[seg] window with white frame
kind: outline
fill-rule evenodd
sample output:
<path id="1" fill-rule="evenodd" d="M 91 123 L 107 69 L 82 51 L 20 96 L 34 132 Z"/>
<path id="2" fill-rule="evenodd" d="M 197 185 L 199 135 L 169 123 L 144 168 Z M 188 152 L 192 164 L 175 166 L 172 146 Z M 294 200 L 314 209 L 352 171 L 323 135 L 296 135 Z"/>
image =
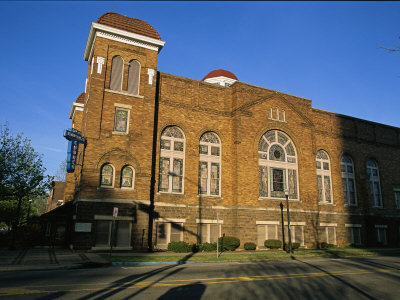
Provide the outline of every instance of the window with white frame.
<path id="1" fill-rule="evenodd" d="M 347 241 L 349 245 L 361 245 L 361 225 L 359 224 L 345 224 L 347 236 Z"/>
<path id="2" fill-rule="evenodd" d="M 129 166 L 126 166 L 122 168 L 121 173 L 121 188 L 125 188 L 130 189 L 134 188 L 135 171 L 134 171 L 133 167 Z"/>
<path id="3" fill-rule="evenodd" d="M 198 230 L 198 241 L 200 244 L 203 243 L 216 243 L 218 238 L 221 237 L 221 230 L 223 222 L 221 219 L 217 225 L 217 220 L 200 220 L 202 221 L 197 220 Z"/>
<path id="4" fill-rule="evenodd" d="M 378 165 L 377 164 L 375 160 L 369 159 L 366 164 L 368 177 L 369 177 L 370 185 L 370 194 L 372 200 L 373 198 L 373 206 L 376 207 L 381 207 L 383 206 L 381 193 L 380 182 Z"/>
<path id="5" fill-rule="evenodd" d="M 330 244 L 336 245 L 336 228 L 337 224 L 321 223 L 320 224 L 320 240 L 321 244 L 323 242 Z"/>
<path id="6" fill-rule="evenodd" d="M 220 140 L 216 134 L 212 132 L 207 132 L 202 135 L 200 139 L 199 152 L 200 157 L 199 162 L 199 194 L 209 196 L 221 196 L 221 186 L 220 182 L 221 176 L 221 144 Z"/>
<path id="7" fill-rule="evenodd" d="M 377 243 L 383 245 L 387 245 L 387 225 L 375 225 L 376 237 Z"/>
<path id="8" fill-rule="evenodd" d="M 182 194 L 184 191 L 184 180 L 183 182 L 184 175 L 185 139 L 182 130 L 175 126 L 169 126 L 164 129 L 161 135 L 160 152 L 159 181 L 159 192 L 178 193 Z"/>
<path id="9" fill-rule="evenodd" d="M 396 188 L 394 189 L 394 193 L 395 205 L 396 209 L 400 209 L 400 188 Z"/>
<path id="10" fill-rule="evenodd" d="M 356 206 L 357 204 L 357 200 L 355 184 L 354 166 L 351 157 L 347 155 L 343 155 L 341 159 L 341 163 L 342 183 L 344 200 L 344 204 L 347 205 Z"/>
<path id="11" fill-rule="evenodd" d="M 114 186 L 114 175 L 115 177 L 114 167 L 110 164 L 104 164 L 101 169 L 100 174 L 100 186 L 102 187 L 113 188 Z"/>
<path id="12" fill-rule="evenodd" d="M 120 56 L 116 56 L 112 58 L 111 68 L 110 83 L 110 89 L 116 91 L 122 91 L 122 87 L 123 69 L 124 64 L 123 60 Z"/>
<path id="13" fill-rule="evenodd" d="M 298 191 L 297 162 L 296 151 L 292 141 L 287 135 L 280 131 L 276 130 L 270 130 L 261 137 L 258 148 L 259 166 L 259 196 L 269 198 L 285 198 L 285 190 L 289 189 L 289 199 L 298 199 Z"/>
<path id="14" fill-rule="evenodd" d="M 304 225 L 296 224 L 296 222 L 291 223 L 290 227 L 291 231 L 291 240 L 293 244 L 295 242 L 300 244 L 300 246 L 304 246 Z M 287 243 L 288 241 L 288 225 L 286 221 L 285 223 L 285 238 Z"/>
<path id="15" fill-rule="evenodd" d="M 169 243 L 171 242 L 182 241 L 183 239 L 183 226 L 184 220 L 176 220 L 172 222 L 165 221 L 163 220 L 157 220 L 156 226 L 157 230 L 156 239 L 156 247 L 161 249 L 165 249 L 167 248 Z"/>
<path id="16" fill-rule="evenodd" d="M 140 64 L 139 62 L 135 60 L 131 60 L 129 64 L 128 75 L 127 93 L 137 95 L 139 94 L 140 71 Z"/>
<path id="17" fill-rule="evenodd" d="M 274 239 L 278 239 L 278 228 L 279 222 L 271 221 L 258 221 L 256 222 L 257 230 L 257 246 L 262 247 L 263 247 L 266 240 Z"/>
<path id="18" fill-rule="evenodd" d="M 129 131 L 129 122 L 130 110 L 129 108 L 121 107 L 115 107 L 114 129 L 114 133 L 128 133 Z"/>
<path id="19" fill-rule="evenodd" d="M 318 198 L 319 203 L 332 203 L 331 175 L 330 161 L 327 153 L 323 150 L 319 150 L 316 155 L 316 164 L 317 178 Z"/>

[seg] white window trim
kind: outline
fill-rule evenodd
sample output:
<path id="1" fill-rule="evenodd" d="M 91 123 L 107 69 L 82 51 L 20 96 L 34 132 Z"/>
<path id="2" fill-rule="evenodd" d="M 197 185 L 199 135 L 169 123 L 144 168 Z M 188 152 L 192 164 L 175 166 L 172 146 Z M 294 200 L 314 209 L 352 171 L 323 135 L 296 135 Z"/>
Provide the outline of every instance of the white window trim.
<path id="1" fill-rule="evenodd" d="M 115 168 L 112 164 L 108 163 L 106 163 L 102 165 L 100 169 L 100 187 L 102 188 L 113 189 L 115 185 Z M 102 185 L 102 175 L 103 177 L 102 172 L 104 166 L 105 166 L 108 165 L 112 167 L 113 171 L 112 181 L 112 185 L 110 186 Z"/>
<path id="2" fill-rule="evenodd" d="M 131 217 L 118 217 L 114 219 L 111 215 L 111 217 L 107 215 L 95 215 L 94 218 L 96 220 L 105 221 L 109 221 L 108 246 L 93 246 L 92 245 L 91 250 L 109 250 L 110 248 L 111 237 L 112 223 L 113 220 L 118 221 L 130 221 L 129 226 L 130 237 L 132 237 L 132 223 L 135 219 Z M 113 246 L 112 249 L 115 250 L 131 250 L 134 248 L 131 246 L 131 242 L 130 240 L 129 246 L 119 247 L 121 246 Z"/>
<path id="3" fill-rule="evenodd" d="M 214 224 L 218 225 L 217 227 L 218 233 L 218 237 L 219 239 L 222 235 L 220 234 L 222 233 L 221 226 L 223 224 L 223 220 L 218 220 L 220 221 L 214 220 L 208 220 L 200 219 L 196 219 L 196 223 L 201 225 L 203 224 L 207 225 L 207 241 L 202 241 L 202 243 L 206 243 L 204 242 L 210 243 L 211 239 L 211 226 L 209 226 Z"/>
<path id="4" fill-rule="evenodd" d="M 350 163 L 346 163 L 342 161 L 343 156 L 342 155 L 341 162 L 341 168 L 343 164 L 344 166 L 345 164 L 345 172 L 341 172 L 342 176 L 342 179 L 346 179 L 347 192 L 347 196 L 349 202 L 350 200 L 350 194 L 349 183 L 349 179 L 353 179 L 354 185 L 354 203 L 349 203 L 351 202 L 345 203 L 343 204 L 346 206 L 358 206 L 357 191 L 356 187 L 355 172 L 354 164 L 353 160 L 350 156 L 346 155 L 351 161 L 351 165 Z M 347 166 L 350 166 L 350 164 L 353 170 L 353 173 L 348 173 L 348 169 Z"/>
<path id="5" fill-rule="evenodd" d="M 120 173 L 121 179 L 120 188 L 123 190 L 134 190 L 135 184 L 135 170 L 131 165 L 128 165 L 124 166 L 121 170 L 121 175 Z M 130 168 L 132 171 L 132 186 L 130 187 L 122 187 L 122 180 L 123 170 L 126 168 Z"/>
<path id="6" fill-rule="evenodd" d="M 274 239 L 278 239 L 278 225 L 280 224 L 276 224 L 273 222 L 266 222 L 260 221 L 264 223 L 265 224 L 256 224 L 259 226 L 264 226 L 264 231 L 265 233 L 264 240 Z M 274 226 L 275 228 L 275 237 L 272 238 L 268 236 L 268 231 L 267 226 Z"/>
<path id="7" fill-rule="evenodd" d="M 325 234 L 326 242 L 329 243 L 329 232 L 328 228 L 333 228 L 334 230 L 334 243 L 332 244 L 336 245 L 337 243 L 336 230 L 337 224 L 332 225 L 328 225 L 333 223 L 320 223 L 321 230 L 326 232 L 323 234 Z"/>
<path id="8" fill-rule="evenodd" d="M 263 134 L 260 140 L 263 139 L 269 145 L 267 151 L 265 152 L 258 150 L 258 154 L 263 153 L 267 153 L 267 159 L 258 159 L 258 167 L 262 166 L 266 166 L 268 174 L 267 175 L 268 180 L 267 184 L 268 188 L 268 196 L 259 196 L 259 200 L 285 200 L 285 197 L 271 197 L 271 168 L 284 169 L 285 171 L 284 190 L 288 189 L 289 169 L 296 171 L 296 180 L 297 198 L 293 199 L 289 197 L 289 201 L 300 201 L 299 179 L 298 164 L 298 157 L 296 148 L 291 138 L 285 133 L 279 130 L 272 130 L 276 132 L 275 133 L 275 137 L 276 141 L 271 143 L 264 137 L 268 131 Z M 269 159 L 269 152 L 271 147 L 276 144 L 279 145 L 284 150 L 285 154 L 285 162 L 274 161 Z M 287 155 L 286 146 L 291 142 L 296 156 L 290 156 L 296 158 L 296 163 L 291 163 L 287 162 L 288 153 Z M 283 145 L 278 142 L 278 132 L 279 132 L 287 137 L 288 141 Z"/>
<path id="9" fill-rule="evenodd" d="M 171 140 L 171 145 L 170 150 L 165 149 L 161 149 L 161 143 L 160 146 L 160 155 L 159 159 L 165 158 L 169 159 L 170 163 L 169 168 L 169 172 L 173 173 L 173 163 L 174 159 L 182 159 L 183 166 L 182 169 L 182 192 L 172 192 L 172 186 L 173 176 L 168 174 L 168 191 L 157 191 L 161 194 L 180 194 L 178 195 L 184 194 L 185 172 L 185 160 L 186 144 L 186 140 L 184 132 L 180 128 L 176 126 L 171 126 L 178 128 L 181 132 L 183 136 L 183 139 L 173 137 L 169 137 L 161 135 L 160 140 Z M 183 142 L 183 151 L 174 151 L 174 142 Z M 169 128 L 165 127 L 162 132 L 167 128 Z M 159 169 L 159 176 L 161 170 Z M 160 168 L 160 163 L 158 167 Z"/>
<path id="10" fill-rule="evenodd" d="M 281 223 L 278 221 L 256 221 L 256 225 L 278 225 Z"/>
<path id="11" fill-rule="evenodd" d="M 210 132 L 212 133 L 218 138 L 219 142 L 218 144 L 214 143 L 207 142 L 201 141 L 201 137 L 199 145 L 203 145 L 208 147 L 207 148 L 208 154 L 200 154 L 199 152 L 200 159 L 199 157 L 199 162 L 203 162 L 207 163 L 207 172 L 208 170 L 207 179 L 207 193 L 205 194 L 201 194 L 199 189 L 199 194 L 197 195 L 204 197 L 221 197 L 221 193 L 222 171 L 222 158 L 221 160 L 222 152 L 222 146 L 221 141 L 219 137 L 215 132 Z M 218 163 L 219 165 L 219 182 L 218 187 L 219 185 L 218 195 L 215 195 L 211 194 L 211 164 L 213 163 Z M 211 147 L 218 147 L 219 149 L 219 156 L 215 156 L 211 155 Z M 206 134 L 207 132 L 203 133 Z"/>
<path id="12" fill-rule="evenodd" d="M 299 245 L 304 246 L 305 246 L 305 236 L 304 234 L 305 222 L 290 222 L 291 228 L 291 238 L 292 242 L 296 242 L 295 237 L 295 231 L 294 227 L 300 227 L 302 231 L 302 239 L 303 243 Z M 286 226 L 289 224 L 286 222 L 284 222 L 284 225 Z"/>
<path id="13" fill-rule="evenodd" d="M 327 155 L 328 159 L 318 158 L 316 156 L 316 162 L 319 161 L 321 165 L 321 169 L 316 169 L 317 176 L 321 176 L 322 186 L 322 200 L 317 201 L 320 204 L 327 204 L 331 205 L 334 203 L 333 199 L 332 182 L 331 169 L 331 165 L 330 158 L 327 152 L 321 149 L 317 151 L 317 155 L 319 151 L 321 151 Z M 326 200 L 325 193 L 326 190 L 324 177 L 329 177 L 330 183 L 329 181 L 330 187 L 330 195 L 331 201 L 329 202 Z M 329 170 L 325 170 L 323 167 L 324 162 L 329 164 Z"/>
<path id="14" fill-rule="evenodd" d="M 114 118 L 113 129 L 112 134 L 117 135 L 125 135 L 129 133 L 130 114 L 130 112 L 131 106 L 129 105 L 118 104 L 114 104 L 115 108 L 114 109 Z M 117 110 L 120 110 L 127 111 L 127 123 L 126 130 L 125 132 L 117 131 L 115 129 L 115 123 L 117 115 Z"/>
<path id="15" fill-rule="evenodd" d="M 158 223 L 162 223 L 167 225 L 166 228 L 166 244 L 158 244 L 158 235 L 157 238 L 157 242 L 156 247 L 160 248 L 161 249 L 166 248 L 171 241 L 171 229 L 172 223 L 177 223 L 181 224 L 180 241 L 183 241 L 184 223 L 183 225 L 184 222 L 167 222 L 161 219 L 160 221 L 157 221 L 156 225 L 157 227 L 158 225 Z M 156 232 L 156 234 L 158 234 L 157 230 Z M 157 229 L 158 231 L 158 229 L 156 226 Z"/>
<path id="16" fill-rule="evenodd" d="M 112 62 L 114 58 L 115 57 L 120 57 L 122 61 L 122 65 L 121 80 L 121 84 L 120 91 L 117 91 L 115 92 L 119 92 L 123 91 L 123 86 L 124 76 L 123 78 L 124 72 L 124 67 L 125 63 L 123 59 L 120 55 L 115 55 L 117 56 L 112 57 L 111 60 L 110 77 L 109 86 L 111 85 L 112 67 Z M 109 89 L 112 91 L 115 91 L 111 89 Z"/>

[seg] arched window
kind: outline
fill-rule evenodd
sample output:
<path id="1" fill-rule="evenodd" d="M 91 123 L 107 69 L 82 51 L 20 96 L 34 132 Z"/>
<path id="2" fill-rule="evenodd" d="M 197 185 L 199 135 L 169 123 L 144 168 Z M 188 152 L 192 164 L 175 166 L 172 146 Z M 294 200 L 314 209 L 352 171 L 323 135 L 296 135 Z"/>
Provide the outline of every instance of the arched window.
<path id="1" fill-rule="evenodd" d="M 123 67 L 123 60 L 120 56 L 116 56 L 112 58 L 111 68 L 110 85 L 110 89 L 113 90 L 118 91 L 122 91 L 122 87 Z"/>
<path id="2" fill-rule="evenodd" d="M 356 206 L 357 204 L 357 199 L 356 195 L 355 182 L 354 167 L 353 162 L 350 156 L 346 155 L 343 155 L 341 161 L 342 182 L 344 197 L 344 204 L 349 205 Z"/>
<path id="3" fill-rule="evenodd" d="M 184 187 L 183 177 L 184 173 L 185 140 L 183 133 L 177 126 L 169 126 L 164 129 L 161 135 L 160 154 L 159 181 L 159 192 L 178 193 L 183 193 Z"/>
<path id="4" fill-rule="evenodd" d="M 121 188 L 133 188 L 134 186 L 134 178 L 135 174 L 134 169 L 130 166 L 126 166 L 122 168 L 121 173 Z"/>
<path id="5" fill-rule="evenodd" d="M 114 170 L 113 166 L 109 164 L 106 164 L 102 166 L 101 171 L 100 185 L 103 187 L 110 187 L 110 188 L 114 187 Z"/>
<path id="6" fill-rule="evenodd" d="M 316 155 L 316 166 L 317 176 L 318 198 L 319 203 L 332 203 L 331 177 L 330 162 L 328 154 L 324 150 L 319 150 Z"/>
<path id="7" fill-rule="evenodd" d="M 139 93 L 139 89 L 140 69 L 140 64 L 137 60 L 133 60 L 129 62 L 128 79 L 127 92 L 130 94 L 138 95 Z"/>
<path id="8" fill-rule="evenodd" d="M 367 173 L 369 177 L 370 185 L 370 189 L 371 199 L 373 199 L 373 203 L 374 207 L 381 207 L 383 206 L 381 194 L 380 182 L 378 165 L 377 165 L 376 161 L 375 161 L 371 159 L 367 161 L 366 165 L 367 169 Z"/>
<path id="9" fill-rule="evenodd" d="M 221 175 L 221 145 L 220 140 L 216 134 L 212 132 L 206 132 L 201 136 L 200 140 L 199 153 L 200 157 L 199 162 L 199 194 L 203 195 L 207 195 L 220 196 L 221 192 L 220 181 Z"/>
<path id="10" fill-rule="evenodd" d="M 276 130 L 270 130 L 261 137 L 258 148 L 259 160 L 259 193 L 260 197 L 277 198 L 285 198 L 285 190 L 288 190 L 290 199 L 298 199 L 298 193 L 297 164 L 296 151 L 293 143 L 287 135 L 280 131 Z"/>

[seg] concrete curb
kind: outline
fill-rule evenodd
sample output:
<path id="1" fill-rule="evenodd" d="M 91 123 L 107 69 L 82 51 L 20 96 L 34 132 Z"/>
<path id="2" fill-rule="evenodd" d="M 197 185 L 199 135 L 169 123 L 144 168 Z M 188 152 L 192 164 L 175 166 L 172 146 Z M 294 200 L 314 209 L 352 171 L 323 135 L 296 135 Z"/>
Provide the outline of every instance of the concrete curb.
<path id="1" fill-rule="evenodd" d="M 77 263 L 65 265 L 61 265 L 31 266 L 14 266 L 0 267 L 0 272 L 8 272 L 29 271 L 35 271 L 56 270 L 67 270 L 76 269 L 97 268 L 108 267 L 112 265 L 111 262 L 104 263 L 94 262 L 85 262 L 81 263 Z"/>

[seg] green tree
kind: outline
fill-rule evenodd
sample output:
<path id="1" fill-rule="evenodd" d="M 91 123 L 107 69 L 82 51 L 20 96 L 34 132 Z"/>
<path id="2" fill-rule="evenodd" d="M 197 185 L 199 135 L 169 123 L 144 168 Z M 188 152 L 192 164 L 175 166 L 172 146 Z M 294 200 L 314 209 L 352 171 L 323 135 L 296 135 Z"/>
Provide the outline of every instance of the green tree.
<path id="1" fill-rule="evenodd" d="M 52 178 L 45 174 L 46 169 L 43 166 L 41 155 L 34 150 L 29 139 L 24 138 L 22 134 L 12 135 L 7 124 L 0 126 L 0 201 L 6 201 L 9 214 L 13 216 L 12 229 L 14 232 L 11 247 L 14 247 L 15 237 L 15 232 L 21 221 L 21 208 L 27 207 L 29 200 L 33 200 L 45 195 L 49 187 Z"/>

